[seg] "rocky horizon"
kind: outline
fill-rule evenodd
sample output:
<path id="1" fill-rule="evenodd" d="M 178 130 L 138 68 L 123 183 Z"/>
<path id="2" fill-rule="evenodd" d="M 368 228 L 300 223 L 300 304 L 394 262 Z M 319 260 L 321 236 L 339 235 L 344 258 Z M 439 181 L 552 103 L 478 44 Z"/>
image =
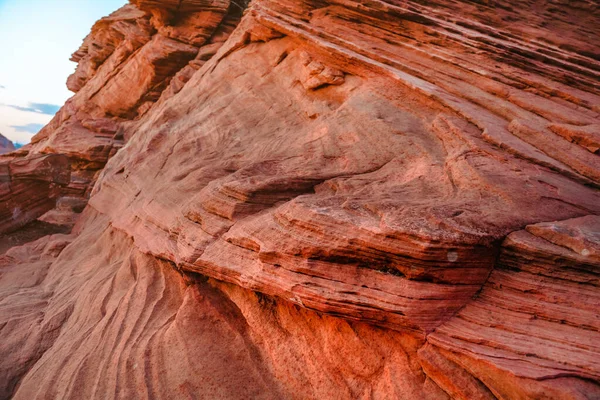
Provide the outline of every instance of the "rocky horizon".
<path id="1" fill-rule="evenodd" d="M 0 157 L 0 354 L 0 399 L 182 398 L 239 399 L 600 399 L 600 41 L 600 5 L 597 1 L 337 0 L 315 1 L 133 0 L 95 24 L 71 59 L 78 65 L 66 84 L 75 94 L 28 144 Z"/>
<path id="2" fill-rule="evenodd" d="M 14 151 L 16 148 L 12 141 L 11 141 L 0 133 L 0 155 L 5 154 L 9 152 Z"/>

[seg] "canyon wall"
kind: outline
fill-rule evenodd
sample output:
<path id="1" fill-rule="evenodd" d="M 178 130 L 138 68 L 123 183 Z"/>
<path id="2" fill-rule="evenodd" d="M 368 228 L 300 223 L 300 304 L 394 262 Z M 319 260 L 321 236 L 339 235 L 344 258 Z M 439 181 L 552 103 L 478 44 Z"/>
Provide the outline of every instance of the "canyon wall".
<path id="1" fill-rule="evenodd" d="M 136 0 L 96 23 L 72 58 L 78 67 L 66 84 L 75 94 L 28 146 L 0 157 L 0 240 L 10 244 L 0 249 L 0 398 L 35 399 L 129 398 L 408 399 L 600 399 L 600 109 L 600 4 L 595 1 L 566 1 L 259 0 Z"/>

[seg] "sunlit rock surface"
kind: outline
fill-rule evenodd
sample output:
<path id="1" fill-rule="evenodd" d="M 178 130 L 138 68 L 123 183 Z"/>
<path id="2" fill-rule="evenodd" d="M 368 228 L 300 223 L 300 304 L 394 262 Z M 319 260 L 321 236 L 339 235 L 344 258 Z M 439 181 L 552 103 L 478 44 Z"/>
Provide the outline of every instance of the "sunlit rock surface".
<path id="1" fill-rule="evenodd" d="M 10 233 L 33 220 L 74 229 L 9 248 L 0 258 L 0 397 L 82 399 L 94 398 L 445 399 L 588 399 L 600 397 L 600 190 L 600 45 L 600 7 L 597 2 L 321 1 L 137 0 L 96 23 L 72 58 L 79 65 L 66 84 L 76 93 L 29 145 L 0 160 L 0 229 Z M 26 219 L 9 214 L 17 205 L 28 210 Z M 48 170 L 50 158 L 60 166 Z"/>

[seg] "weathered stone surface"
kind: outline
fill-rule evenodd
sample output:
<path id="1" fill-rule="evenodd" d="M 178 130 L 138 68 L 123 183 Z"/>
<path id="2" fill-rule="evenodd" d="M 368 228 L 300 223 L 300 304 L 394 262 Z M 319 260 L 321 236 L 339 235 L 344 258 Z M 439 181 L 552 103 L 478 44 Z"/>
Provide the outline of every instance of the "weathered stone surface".
<path id="1" fill-rule="evenodd" d="M 129 54 L 147 42 L 151 31 L 150 25 L 143 12 L 132 6 L 126 6 L 118 11 L 98 21 L 93 27 L 90 34 L 85 38 L 82 45 L 72 56 L 71 60 L 78 63 L 76 71 L 68 78 L 67 85 L 70 90 L 77 92 L 95 75 L 104 63 L 119 54 Z"/>
<path id="2" fill-rule="evenodd" d="M 55 206 L 56 198 L 61 194 L 62 188 L 68 184 L 70 179 L 67 156 L 58 154 L 42 155 L 25 159 L 15 159 L 10 161 L 0 160 L 0 234 L 15 230 L 34 220 Z"/>
<path id="3" fill-rule="evenodd" d="M 599 333 L 600 169 L 598 130 L 600 123 L 600 47 L 591 38 L 600 36 L 600 9 L 596 2 L 354 1 L 254 0 L 242 16 L 245 4 L 223 1 L 138 0 L 97 23 L 74 58 L 80 65 L 68 85 L 76 94 L 29 146 L 11 156 L 10 162 L 29 162 L 42 154 L 64 154 L 68 174 L 57 206 L 41 220 L 75 228 L 70 235 L 52 235 L 10 250 L 0 259 L 0 325 L 5 342 L 0 344 L 1 397 L 29 398 L 239 398 L 580 399 L 600 397 Z M 90 201 L 80 218 L 74 217 L 90 195 Z M 49 176 L 25 167 L 26 176 Z"/>
<path id="4" fill-rule="evenodd" d="M 28 372 L 19 384 L 14 399 L 115 397 L 179 398 L 198 395 L 210 398 L 354 398 L 374 390 L 374 398 L 409 395 L 415 398 L 436 399 L 445 397 L 437 386 L 422 385 L 426 379 L 413 355 L 422 341 L 406 333 L 390 332 L 364 324 L 351 324 L 340 319 L 324 316 L 223 283 L 186 281 L 169 263 L 138 252 L 128 236 L 109 227 L 106 218 L 96 217 L 87 221 L 87 228 L 77 236 L 53 235 L 11 250 L 0 259 L 3 275 L 0 291 L 5 301 L 0 302 L 0 318 L 4 340 L 0 343 L 2 398 L 11 393 L 20 375 Z M 27 293 L 7 283 L 17 281 L 29 288 Z"/>
<path id="5" fill-rule="evenodd" d="M 163 93 L 165 98 L 177 93 L 198 68 L 194 63 L 200 46 L 206 42 L 208 51 L 203 51 L 204 61 L 207 54 L 213 55 L 232 31 L 232 21 L 239 20 L 239 11 L 227 14 L 228 2 L 216 2 L 214 6 L 196 5 L 194 10 L 200 10 L 208 6 L 207 11 L 199 11 L 192 16 L 187 9 L 159 26 L 154 26 L 147 8 L 141 10 L 133 5 L 128 5 L 96 23 L 78 51 L 73 54 L 72 60 L 78 62 L 78 67 L 67 83 L 68 88 L 77 93 L 33 139 L 31 144 L 12 154 L 13 158 L 33 159 L 46 154 L 59 154 L 67 156 L 70 162 L 63 165 L 71 180 L 59 194 L 68 198 L 77 197 L 87 200 L 94 183 L 106 163 L 124 144 L 124 126 L 132 119 L 147 112 Z M 44 217 L 44 221 L 72 225 L 78 213 L 63 209 L 57 209 Z M 48 211 L 48 204 L 53 204 L 58 193 L 52 193 L 52 200 L 33 210 L 23 221 L 29 222 Z M 48 191 L 40 191 L 40 200 L 48 196 Z M 0 220 L 11 226 L 13 222 Z M 10 218 L 7 213 L 1 218 Z M 173 76 L 176 82 L 171 84 Z"/>
<path id="6" fill-rule="evenodd" d="M 600 363 L 598 358 L 600 338 L 600 316 L 597 311 L 600 300 L 600 216 L 589 216 L 560 222 L 542 223 L 528 226 L 525 230 L 510 234 L 504 242 L 496 267 L 478 297 L 427 338 L 429 342 L 445 351 L 450 359 L 467 369 L 499 398 L 540 398 L 542 392 L 549 398 L 594 398 L 600 396 Z M 520 384 L 525 378 L 539 381 L 538 385 Z"/>
<path id="7" fill-rule="evenodd" d="M 145 46 L 123 66 L 122 73 L 116 76 L 105 85 L 96 95 L 96 104 L 108 115 L 125 117 L 136 115 L 129 113 L 136 110 L 139 105 L 146 101 L 156 100 L 162 91 L 166 79 L 186 65 L 197 53 L 197 49 L 192 46 L 186 45 L 156 34 L 151 41 Z"/>
<path id="8" fill-rule="evenodd" d="M 313 15 L 311 26 L 280 11 L 279 5 L 260 1 L 249 13 L 225 46 L 194 75 L 174 98 L 159 102 L 152 119 L 141 120 L 135 129 L 141 131 L 108 167 L 91 203 L 94 208 L 111 216 L 114 225 L 131 235 L 142 250 L 177 263 L 181 268 L 288 299 L 308 308 L 391 327 L 429 332 L 467 303 L 485 282 L 493 266 L 502 237 L 532 222 L 583 216 L 600 210 L 600 196 L 596 189 L 597 157 L 586 150 L 546 155 L 526 140 L 532 126 L 549 125 L 518 97 L 547 103 L 549 121 L 578 118 L 591 124 L 597 121 L 596 113 L 583 107 L 576 111 L 557 100 L 523 91 L 513 81 L 520 72 L 509 67 L 492 80 L 466 61 L 451 62 L 428 56 L 430 74 L 442 69 L 449 77 L 441 79 L 406 74 L 404 63 L 425 63 L 423 49 L 409 49 L 401 39 L 380 42 L 381 28 L 363 29 L 358 22 L 379 16 L 376 6 L 363 12 L 335 6 L 328 12 L 311 13 L 308 4 L 301 14 Z M 344 81 L 339 85 L 306 85 L 307 71 L 297 66 L 308 66 L 308 80 L 320 71 L 343 71 Z M 416 42 L 433 22 L 411 20 L 402 35 L 413 35 Z M 479 69 L 490 45 L 466 40 L 456 45 L 462 53 L 481 48 Z M 597 91 L 583 92 L 571 87 L 569 94 L 597 100 Z M 515 91 L 514 102 L 501 97 L 505 91 Z M 437 27 L 438 34 L 451 35 L 447 28 Z M 554 148 L 576 146 L 565 140 Z M 490 136 L 495 133 L 505 138 L 502 144 Z M 334 38 L 343 27 L 344 40 Z M 358 44 L 376 42 L 377 49 Z M 554 142 L 562 139 L 546 129 Z M 465 35 L 475 33 L 455 25 Z M 149 180 L 146 171 L 158 171 Z M 494 111 L 501 103 L 506 112 Z M 496 85 L 490 94 L 486 85 Z"/>

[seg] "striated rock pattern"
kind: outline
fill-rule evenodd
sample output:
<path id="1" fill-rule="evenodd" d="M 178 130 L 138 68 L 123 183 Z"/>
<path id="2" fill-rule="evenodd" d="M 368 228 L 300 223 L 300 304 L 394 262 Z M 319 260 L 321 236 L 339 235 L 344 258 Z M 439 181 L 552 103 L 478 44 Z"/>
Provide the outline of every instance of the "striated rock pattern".
<path id="1" fill-rule="evenodd" d="M 48 155 L 39 155 L 25 159 L 15 159 L 8 161 L 0 160 L 0 234 L 15 230 L 34 220 L 39 216 L 55 207 L 56 199 L 70 180 L 67 157 L 59 154 L 50 154 Z"/>
<path id="2" fill-rule="evenodd" d="M 600 5 L 594 1 L 477 2 L 465 1 L 334 0 L 318 1 L 136 0 L 96 23 L 73 58 L 79 65 L 66 84 L 76 93 L 30 144 L 2 160 L 0 173 L 0 233 L 16 230 L 32 220 L 74 229 L 10 247 L 0 257 L 0 374 L 0 398 L 80 398 L 457 399 L 600 399 L 600 78 Z"/>
<path id="3" fill-rule="evenodd" d="M 557 398 L 563 396 L 574 398 L 595 398 L 600 396 L 600 387 L 592 382 L 600 381 L 599 345 L 600 316 L 598 312 L 600 297 L 598 270 L 600 249 L 600 217 L 594 215 L 570 220 L 529 225 L 525 230 L 512 233 L 505 239 L 497 264 L 478 297 L 428 337 L 428 341 L 454 362 L 476 372 L 475 376 L 499 398 Z M 498 371 L 509 371 L 514 384 L 503 386 L 498 384 Z M 522 381 L 526 379 L 541 381 L 536 387 Z"/>

